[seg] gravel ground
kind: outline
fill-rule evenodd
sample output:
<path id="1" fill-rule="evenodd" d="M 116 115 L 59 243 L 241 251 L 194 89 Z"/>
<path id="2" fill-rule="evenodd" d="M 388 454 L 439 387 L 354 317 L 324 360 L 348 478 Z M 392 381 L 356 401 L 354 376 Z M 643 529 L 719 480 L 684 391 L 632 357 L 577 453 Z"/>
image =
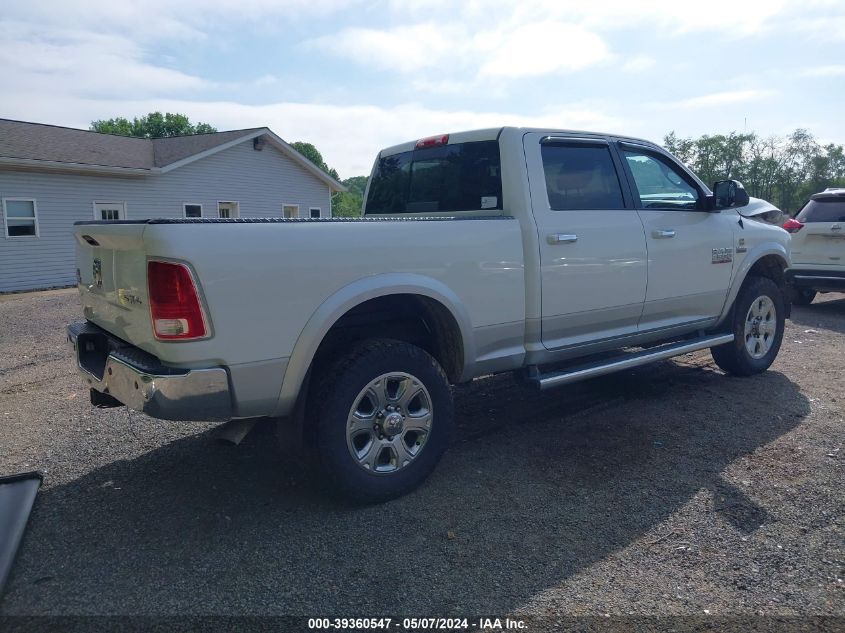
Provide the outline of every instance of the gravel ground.
<path id="1" fill-rule="evenodd" d="M 269 424 L 261 425 L 237 448 L 219 443 L 210 424 L 161 422 L 124 409 L 92 410 L 64 342 L 64 324 L 80 314 L 75 291 L 52 292 L 0 298 L 0 474 L 40 468 L 47 475 L 0 607 L 1 614 L 263 614 L 361 616 L 502 615 L 845 615 L 845 449 L 845 297 L 829 293 L 809 307 L 795 307 L 778 360 L 767 374 L 745 379 L 724 376 L 705 352 L 539 395 L 503 375 L 456 388 L 456 441 L 428 482 L 413 494 L 382 506 L 352 509 L 324 495 L 308 475 L 285 461 L 275 447 Z"/>

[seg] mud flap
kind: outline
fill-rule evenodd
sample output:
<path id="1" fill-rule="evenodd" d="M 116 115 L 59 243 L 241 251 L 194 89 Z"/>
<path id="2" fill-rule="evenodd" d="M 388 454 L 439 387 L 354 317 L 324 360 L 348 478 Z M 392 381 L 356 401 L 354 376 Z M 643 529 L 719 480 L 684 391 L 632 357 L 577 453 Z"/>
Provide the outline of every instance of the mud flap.
<path id="1" fill-rule="evenodd" d="M 2 597 L 6 581 L 9 576 L 16 553 L 22 539 L 37 492 L 42 482 L 43 476 L 37 472 L 30 472 L 0 478 L 0 597 Z"/>

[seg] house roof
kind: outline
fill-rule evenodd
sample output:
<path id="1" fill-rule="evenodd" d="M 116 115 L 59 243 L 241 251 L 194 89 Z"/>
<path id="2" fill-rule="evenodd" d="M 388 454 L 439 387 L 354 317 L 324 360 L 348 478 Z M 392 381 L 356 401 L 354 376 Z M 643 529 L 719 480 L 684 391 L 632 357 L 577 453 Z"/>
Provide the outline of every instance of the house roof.
<path id="1" fill-rule="evenodd" d="M 150 140 L 121 136 L 95 133 L 72 128 L 0 119 L 0 156 L 12 158 L 136 169 L 150 169 L 153 165 L 153 145 Z"/>
<path id="2" fill-rule="evenodd" d="M 252 129 L 237 130 L 214 133 L 152 139 L 154 167 L 164 167 L 195 155 L 218 147 L 231 141 L 241 139 L 247 136 L 258 135 L 268 132 L 266 128 L 256 128 Z"/>
<path id="3" fill-rule="evenodd" d="M 221 151 L 239 143 L 262 136 L 281 152 L 336 191 L 346 191 L 345 187 L 301 155 L 268 128 L 254 128 L 213 133 L 152 139 L 146 139 L 101 133 L 73 128 L 5 119 L 0 119 L 0 166 L 5 165 L 34 168 L 133 174 L 163 173 Z"/>

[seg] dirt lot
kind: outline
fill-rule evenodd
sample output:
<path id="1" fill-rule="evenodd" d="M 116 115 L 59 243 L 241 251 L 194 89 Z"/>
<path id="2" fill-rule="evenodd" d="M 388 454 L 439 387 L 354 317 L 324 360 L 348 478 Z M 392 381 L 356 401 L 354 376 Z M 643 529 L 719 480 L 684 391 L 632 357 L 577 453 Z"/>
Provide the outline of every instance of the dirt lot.
<path id="1" fill-rule="evenodd" d="M 454 444 L 431 479 L 416 493 L 382 506 L 352 509 L 326 497 L 309 477 L 280 458 L 268 427 L 259 427 L 238 448 L 216 442 L 211 424 L 160 422 L 123 409 L 93 410 L 72 366 L 63 327 L 80 313 L 73 290 L 0 298 L 0 474 L 40 468 L 47 475 L 0 609 L 1 614 L 290 614 L 346 616 L 512 614 L 710 614 L 845 615 L 845 297 L 827 294 L 810 307 L 795 308 L 779 359 L 768 373 L 748 379 L 725 377 L 704 353 L 538 395 L 503 375 L 456 389 L 458 430 Z"/>

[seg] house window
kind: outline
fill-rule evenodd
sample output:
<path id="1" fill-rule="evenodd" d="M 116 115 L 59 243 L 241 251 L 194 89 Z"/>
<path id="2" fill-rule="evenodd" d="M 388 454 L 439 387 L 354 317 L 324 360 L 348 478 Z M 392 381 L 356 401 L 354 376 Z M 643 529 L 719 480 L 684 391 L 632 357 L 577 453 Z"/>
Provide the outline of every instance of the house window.
<path id="1" fill-rule="evenodd" d="M 288 219 L 295 218 L 299 217 L 299 205 L 283 205 L 282 208 L 283 213 L 283 217 Z"/>
<path id="2" fill-rule="evenodd" d="M 202 204 L 191 204 L 187 203 L 183 205 L 184 207 L 184 218 L 202 218 Z"/>
<path id="3" fill-rule="evenodd" d="M 121 202 L 94 202 L 94 216 L 95 220 L 110 221 L 125 219 L 126 215 L 125 203 Z"/>
<path id="4" fill-rule="evenodd" d="M 4 198 L 2 201 L 4 216 L 5 232 L 6 238 L 27 237 L 38 237 L 39 232 L 38 227 L 36 201 L 34 199 L 16 198 Z"/>
<path id="5" fill-rule="evenodd" d="M 222 219 L 230 219 L 239 217 L 239 202 L 221 201 L 218 204 L 218 217 Z"/>
<path id="6" fill-rule="evenodd" d="M 312 207 L 309 209 L 310 213 L 310 217 L 313 218 L 320 218 L 321 216 L 321 208 L 317 207 Z"/>

